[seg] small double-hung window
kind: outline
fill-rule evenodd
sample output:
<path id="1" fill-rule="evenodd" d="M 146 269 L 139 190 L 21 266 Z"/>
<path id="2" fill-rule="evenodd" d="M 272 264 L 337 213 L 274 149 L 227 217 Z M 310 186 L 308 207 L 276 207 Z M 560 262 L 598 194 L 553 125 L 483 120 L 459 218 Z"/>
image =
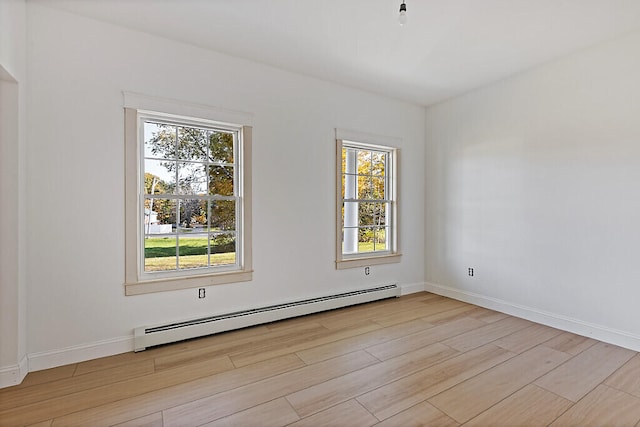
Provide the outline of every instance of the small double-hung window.
<path id="1" fill-rule="evenodd" d="M 135 185 L 135 206 L 132 194 L 127 193 L 127 239 L 127 294 L 159 290 L 176 289 L 222 283 L 250 280 L 250 244 L 248 240 L 250 223 L 250 206 L 247 200 L 250 186 L 247 166 L 250 153 L 251 128 L 244 126 L 227 124 L 191 117 L 185 117 L 140 110 L 126 109 L 128 139 L 135 138 L 127 143 L 128 155 L 136 158 L 137 173 L 134 178 L 127 174 L 127 184 L 129 189 Z"/>
<path id="2" fill-rule="evenodd" d="M 387 146 L 371 144 L 343 139 L 337 139 L 337 180 L 338 184 L 337 195 L 337 269 L 399 261 L 397 235 L 397 149 Z"/>

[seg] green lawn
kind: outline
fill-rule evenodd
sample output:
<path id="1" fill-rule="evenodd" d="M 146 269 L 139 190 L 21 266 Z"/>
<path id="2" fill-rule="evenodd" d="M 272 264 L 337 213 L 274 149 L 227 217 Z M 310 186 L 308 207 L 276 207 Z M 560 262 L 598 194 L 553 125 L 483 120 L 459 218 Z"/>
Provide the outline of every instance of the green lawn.
<path id="1" fill-rule="evenodd" d="M 145 271 L 159 271 L 175 269 L 176 263 L 176 245 L 175 238 L 154 238 L 145 238 Z M 207 247 L 208 239 L 205 237 L 197 238 L 180 236 L 180 240 L 179 256 L 180 268 L 191 268 L 204 267 L 208 266 L 207 253 Z M 235 252 L 227 252 L 223 253 L 211 253 L 211 265 L 226 265 L 235 263 Z"/>
<path id="2" fill-rule="evenodd" d="M 374 252 L 374 243 L 372 242 L 359 242 L 358 247 L 359 252 Z M 376 250 L 379 251 L 384 251 L 384 244 L 380 243 L 379 243 L 377 244 L 376 245 Z"/>
<path id="3" fill-rule="evenodd" d="M 175 238 L 147 238 L 145 241 L 145 258 L 151 258 L 175 256 L 176 250 L 176 242 Z M 180 237 L 180 247 L 179 251 L 181 256 L 194 255 L 207 255 L 207 237 L 200 238 Z"/>
<path id="4" fill-rule="evenodd" d="M 145 271 L 163 271 L 175 269 L 176 263 L 176 258 L 175 255 L 170 257 L 158 257 L 145 259 Z M 207 254 L 202 255 L 180 256 L 180 268 L 188 268 L 207 267 Z M 235 264 L 235 252 L 229 253 L 211 254 L 211 266 Z"/>
<path id="5" fill-rule="evenodd" d="M 154 238 L 145 239 L 145 271 L 157 271 L 170 270 L 175 268 L 176 260 L 176 254 L 175 239 L 169 238 Z M 186 237 L 181 236 L 179 253 L 180 255 L 180 268 L 194 268 L 207 266 L 207 237 L 200 238 Z M 223 253 L 211 253 L 211 265 L 226 265 L 235 263 L 235 252 L 227 252 Z M 374 252 L 374 246 L 372 242 L 363 242 L 359 244 L 359 252 Z M 379 244 L 375 246 L 379 249 L 384 245 Z"/>

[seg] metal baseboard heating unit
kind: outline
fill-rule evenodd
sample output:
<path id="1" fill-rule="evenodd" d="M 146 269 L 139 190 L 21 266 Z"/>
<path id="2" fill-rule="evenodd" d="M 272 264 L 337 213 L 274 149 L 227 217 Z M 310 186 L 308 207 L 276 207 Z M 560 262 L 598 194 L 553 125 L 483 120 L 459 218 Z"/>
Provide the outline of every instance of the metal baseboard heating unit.
<path id="1" fill-rule="evenodd" d="M 134 347 L 136 352 L 144 350 L 149 347 L 194 338 L 271 322 L 314 313 L 383 299 L 400 296 L 400 288 L 395 284 L 321 297 L 264 307 L 185 321 L 149 327 L 142 327 L 134 329 Z"/>

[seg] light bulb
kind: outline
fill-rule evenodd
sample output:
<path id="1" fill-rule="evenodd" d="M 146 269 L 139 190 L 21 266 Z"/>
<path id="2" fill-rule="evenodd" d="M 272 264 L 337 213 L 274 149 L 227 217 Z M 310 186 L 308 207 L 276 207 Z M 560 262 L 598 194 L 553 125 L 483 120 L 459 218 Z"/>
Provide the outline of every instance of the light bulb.
<path id="1" fill-rule="evenodd" d="M 399 12 L 398 21 L 401 26 L 405 25 L 407 22 L 406 8 L 406 4 L 403 2 L 400 6 Z"/>
<path id="2" fill-rule="evenodd" d="M 407 18 L 406 11 L 401 11 L 403 12 L 400 12 L 398 19 L 399 24 L 402 26 L 406 24 L 407 22 Z"/>

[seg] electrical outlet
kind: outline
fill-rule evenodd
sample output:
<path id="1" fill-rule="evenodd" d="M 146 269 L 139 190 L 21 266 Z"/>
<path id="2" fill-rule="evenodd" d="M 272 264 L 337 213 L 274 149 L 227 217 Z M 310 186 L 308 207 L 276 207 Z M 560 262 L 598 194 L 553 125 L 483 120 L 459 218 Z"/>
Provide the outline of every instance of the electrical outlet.
<path id="1" fill-rule="evenodd" d="M 473 277 L 474 275 L 474 268 L 468 268 L 468 276 Z"/>
<path id="2" fill-rule="evenodd" d="M 199 288 L 198 293 L 198 298 L 201 299 L 205 298 L 206 294 L 205 288 Z"/>
<path id="3" fill-rule="evenodd" d="M 364 273 L 365 275 L 369 275 L 370 273 L 370 266 L 369 268 L 368 266 L 364 268 Z"/>

